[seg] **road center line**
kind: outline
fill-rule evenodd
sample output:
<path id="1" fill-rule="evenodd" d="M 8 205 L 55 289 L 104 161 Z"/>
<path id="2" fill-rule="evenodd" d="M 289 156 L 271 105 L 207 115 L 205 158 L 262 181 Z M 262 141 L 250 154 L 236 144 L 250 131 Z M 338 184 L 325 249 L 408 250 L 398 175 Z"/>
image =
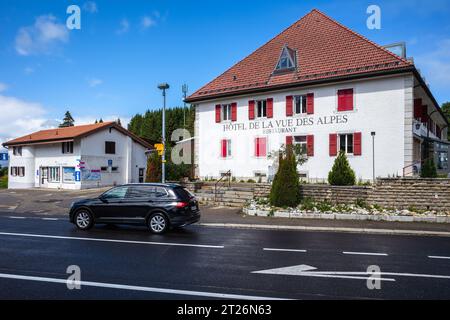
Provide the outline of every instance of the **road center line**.
<path id="1" fill-rule="evenodd" d="M 450 260 L 450 257 L 442 256 L 428 256 L 428 258 L 433 259 L 446 259 Z"/>
<path id="2" fill-rule="evenodd" d="M 206 248 L 223 249 L 225 246 L 206 245 L 194 244 L 174 243 L 158 242 L 134 241 L 130 240 L 118 240 L 114 239 L 94 238 L 73 237 L 65 236 L 56 236 L 48 235 L 34 234 L 12 233 L 0 232 L 0 235 L 8 236 L 27 237 L 43 238 L 56 239 L 76 240 L 87 241 L 106 242 L 121 243 L 133 244 L 154 245 L 174 246 L 193 247 Z"/>
<path id="3" fill-rule="evenodd" d="M 363 255 L 380 256 L 388 256 L 388 254 L 384 253 L 377 253 L 361 252 L 347 252 L 346 251 L 342 252 L 343 254 L 348 255 Z"/>
<path id="4" fill-rule="evenodd" d="M 167 294 L 186 295 L 190 296 L 207 297 L 226 299 L 258 300 L 285 300 L 287 299 L 269 297 L 255 296 L 231 294 L 208 292 L 195 291 L 160 288 L 118 284 L 84 281 L 74 282 L 82 286 L 97 287 L 126 290 L 137 291 L 160 293 Z M 0 273 L 0 278 L 22 280 L 43 282 L 65 284 L 69 283 L 67 279 L 28 276 L 11 274 L 4 274 Z"/>
<path id="5" fill-rule="evenodd" d="M 285 252 L 297 252 L 306 253 L 307 251 L 308 250 L 292 249 L 285 249 L 269 248 L 263 248 L 264 251 L 268 251 Z"/>
<path id="6" fill-rule="evenodd" d="M 26 217 L 18 216 L 9 216 L 9 218 L 14 219 L 26 219 Z"/>

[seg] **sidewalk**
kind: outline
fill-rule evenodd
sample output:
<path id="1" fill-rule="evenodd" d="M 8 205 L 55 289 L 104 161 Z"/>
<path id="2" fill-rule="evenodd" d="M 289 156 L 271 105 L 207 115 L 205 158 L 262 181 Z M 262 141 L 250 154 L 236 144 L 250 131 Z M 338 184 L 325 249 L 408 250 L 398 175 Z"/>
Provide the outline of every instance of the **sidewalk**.
<path id="1" fill-rule="evenodd" d="M 256 217 L 243 215 L 240 209 L 236 209 L 220 207 L 209 207 L 202 207 L 202 217 L 201 224 L 206 226 L 215 227 L 247 228 L 264 229 L 291 230 L 318 231 L 351 232 L 361 233 L 417 235 L 442 236 L 450 236 L 450 224 L 406 222 L 363 221 L 334 220 L 312 219 L 298 219 L 263 217 Z"/>

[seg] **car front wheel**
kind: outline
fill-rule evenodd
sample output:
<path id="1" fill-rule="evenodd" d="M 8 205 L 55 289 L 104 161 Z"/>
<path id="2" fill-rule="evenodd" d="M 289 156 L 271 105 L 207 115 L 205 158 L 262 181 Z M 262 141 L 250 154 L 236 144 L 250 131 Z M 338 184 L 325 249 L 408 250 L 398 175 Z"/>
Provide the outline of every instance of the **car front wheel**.
<path id="1" fill-rule="evenodd" d="M 77 211 L 74 218 L 75 225 L 76 225 L 78 229 L 83 230 L 87 230 L 93 227 L 93 221 L 92 214 L 88 211 L 83 209 L 78 211 Z"/>
<path id="2" fill-rule="evenodd" d="M 148 227 L 152 233 L 159 234 L 161 234 L 167 231 L 168 227 L 168 221 L 164 214 L 160 213 L 153 213 L 148 220 Z"/>

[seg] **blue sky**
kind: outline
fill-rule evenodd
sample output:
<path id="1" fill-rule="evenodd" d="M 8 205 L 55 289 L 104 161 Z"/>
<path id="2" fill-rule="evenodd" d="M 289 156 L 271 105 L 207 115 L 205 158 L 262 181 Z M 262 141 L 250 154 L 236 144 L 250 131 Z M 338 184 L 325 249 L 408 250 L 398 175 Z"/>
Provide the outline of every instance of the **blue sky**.
<path id="1" fill-rule="evenodd" d="M 168 106 L 182 105 L 181 85 L 187 82 L 191 93 L 243 58 L 314 8 L 319 9 L 347 26 L 380 44 L 407 41 L 408 56 L 412 56 L 430 84 L 433 92 L 440 103 L 450 100 L 450 20 L 450 0 L 345 1 L 297 1 L 288 0 L 268 1 L 238 0 L 190 1 L 110 1 L 42 0 L 38 1 L 2 0 L 0 4 L 0 141 L 55 124 L 69 108 L 78 123 L 91 122 L 97 118 L 110 119 L 121 117 L 125 122 L 136 113 L 161 106 L 161 96 L 156 87 L 159 82 L 165 81 L 172 85 L 168 95 Z M 81 30 L 68 30 L 65 26 L 67 6 L 75 4 L 81 8 Z M 372 4 L 380 5 L 382 16 L 382 30 L 368 30 L 366 8 Z"/>

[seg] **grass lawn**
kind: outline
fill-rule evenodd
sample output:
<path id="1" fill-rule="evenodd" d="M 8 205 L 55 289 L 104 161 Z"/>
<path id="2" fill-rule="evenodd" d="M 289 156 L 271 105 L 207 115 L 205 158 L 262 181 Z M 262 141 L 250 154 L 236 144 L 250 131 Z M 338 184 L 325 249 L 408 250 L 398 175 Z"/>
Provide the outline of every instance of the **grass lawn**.
<path id="1" fill-rule="evenodd" d="M 3 188 L 7 188 L 8 184 L 8 176 L 6 175 L 7 176 L 0 177 L 0 189 Z"/>

